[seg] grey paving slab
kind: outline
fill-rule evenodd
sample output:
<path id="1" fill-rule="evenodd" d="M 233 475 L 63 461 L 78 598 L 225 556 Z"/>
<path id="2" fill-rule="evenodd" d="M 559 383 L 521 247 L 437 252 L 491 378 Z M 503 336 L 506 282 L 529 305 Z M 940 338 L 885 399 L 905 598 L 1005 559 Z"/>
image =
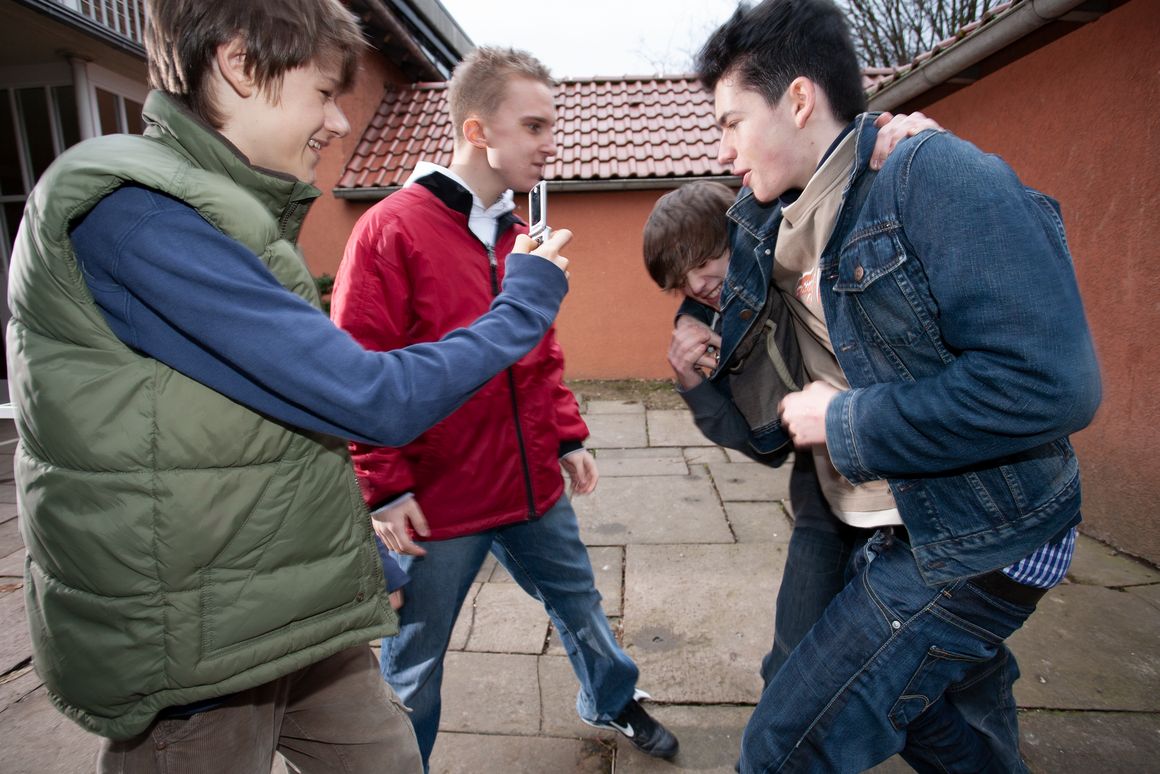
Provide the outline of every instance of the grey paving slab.
<path id="1" fill-rule="evenodd" d="M 85 731 L 68 719 L 51 705 L 45 690 L 42 686 L 0 714 L 0 770 L 8 774 L 90 774 L 94 771 L 99 739 Z"/>
<path id="2" fill-rule="evenodd" d="M 626 415 L 610 414 L 587 414 L 584 418 L 591 434 L 585 442 L 587 447 L 599 449 L 635 447 L 647 447 L 646 419 L 643 414 Z"/>
<path id="3" fill-rule="evenodd" d="M 1133 774 L 1157 771 L 1160 760 L 1160 720 L 1155 714 L 1033 711 L 1020 713 L 1021 753 L 1034 774 L 1088 774 L 1092 772 Z"/>
<path id="4" fill-rule="evenodd" d="M 708 464 L 729 461 L 724 449 L 713 446 L 706 446 L 704 447 L 684 447 L 683 452 L 685 459 L 690 465 L 697 464 Z"/>
<path id="5" fill-rule="evenodd" d="M 1122 554 L 1112 547 L 1086 536 L 1080 535 L 1077 541 L 1075 553 L 1067 575 L 1076 583 L 1108 587 L 1118 587 L 1160 583 L 1160 571 L 1136 559 Z"/>
<path id="6" fill-rule="evenodd" d="M 1155 608 L 1160 609 L 1160 584 L 1145 586 L 1137 586 L 1126 589 L 1127 593 L 1142 599 L 1149 603 Z"/>
<path id="7" fill-rule="evenodd" d="M 769 502 L 729 502 L 724 505 L 727 518 L 738 543 L 775 543 L 787 546 L 792 530 L 792 522 L 788 516 L 782 502 L 777 501 Z"/>
<path id="8" fill-rule="evenodd" d="M 880 764 L 879 764 L 868 770 L 872 774 L 909 774 L 914 771 L 900 756 L 895 756 Z"/>
<path id="9" fill-rule="evenodd" d="M 538 668 L 541 703 L 541 721 L 540 730 L 544 735 L 555 736 L 612 740 L 618 735 L 614 731 L 599 729 L 587 725 L 580 720 L 576 710 L 578 682 L 567 657 L 561 654 L 544 656 L 539 659 Z"/>
<path id="10" fill-rule="evenodd" d="M 548 627 L 548 617 L 542 605 L 513 583 L 486 583 L 480 590 L 475 599 L 474 619 L 466 647 L 467 651 L 480 652 L 540 654 L 544 649 Z"/>
<path id="11" fill-rule="evenodd" d="M 666 706 L 647 703 L 648 710 L 671 730 L 680 742 L 680 751 L 673 761 L 658 760 L 637 752 L 627 740 L 617 740 L 616 774 L 660 774 L 668 772 L 697 772 L 701 774 L 733 774 L 740 748 L 741 734 L 753 709 L 748 706 Z"/>
<path id="12" fill-rule="evenodd" d="M 764 501 L 788 499 L 790 467 L 772 468 L 755 462 L 736 463 L 713 464 L 708 466 L 710 473 L 723 501 Z"/>
<path id="13" fill-rule="evenodd" d="M 18 515 L 18 510 L 14 497 L 12 502 L 8 502 L 0 501 L 0 523 L 14 521 Z"/>
<path id="14" fill-rule="evenodd" d="M 593 570 L 597 589 L 603 598 L 603 607 L 608 616 L 619 616 L 622 602 L 623 558 L 623 546 L 596 546 L 588 548 L 589 559 Z M 501 583 L 514 584 L 514 580 L 502 565 L 498 565 L 491 578 L 491 583 Z"/>
<path id="15" fill-rule="evenodd" d="M 494 555 L 488 552 L 476 576 L 475 581 L 481 583 L 486 582 L 492 578 L 496 569 L 499 565 Z M 504 572 L 501 568 L 500 572 Z"/>
<path id="16" fill-rule="evenodd" d="M 445 661 L 440 729 L 456 732 L 499 734 L 535 734 L 539 726 L 540 706 L 536 656 L 503 654 L 457 652 L 447 654 Z"/>
<path id="17" fill-rule="evenodd" d="M 436 741 L 430 764 L 431 774 L 609 774 L 612 770 L 612 752 L 609 747 L 590 740 L 441 733 Z"/>
<path id="18" fill-rule="evenodd" d="M 636 401 L 620 401 L 588 400 L 585 406 L 585 415 L 605 414 L 626 415 L 642 415 L 646 412 L 644 404 Z"/>
<path id="19" fill-rule="evenodd" d="M 630 544 L 626 553 L 624 644 L 641 669 L 642 683 L 658 701 L 669 703 L 755 703 L 760 694 L 759 666 L 772 641 L 775 596 L 784 563 L 785 549 L 778 545 L 754 544 L 746 545 L 651 546 Z"/>
<path id="20" fill-rule="evenodd" d="M 635 449 L 607 449 L 600 452 L 597 460 L 601 478 L 634 476 L 683 475 L 688 473 L 688 464 L 680 448 L 649 448 Z"/>
<path id="21" fill-rule="evenodd" d="M 648 424 L 648 445 L 656 447 L 680 446 L 684 447 L 715 446 L 697 428 L 688 410 L 649 410 L 647 414 Z"/>
<path id="22" fill-rule="evenodd" d="M 11 583 L 13 579 L 20 579 L 23 575 L 26 553 L 25 549 L 21 548 L 7 555 L 0 558 L 0 586 Z"/>
<path id="23" fill-rule="evenodd" d="M 31 644 L 25 612 L 23 586 L 17 586 L 0 594 L 0 629 L 0 675 L 5 674 L 30 658 L 32 653 Z M 9 584 L 4 587 L 8 588 L 15 584 Z"/>
<path id="24" fill-rule="evenodd" d="M 18 519 L 11 519 L 0 524 L 0 556 L 5 557 L 23 548 L 23 543 L 19 532 Z"/>
<path id="25" fill-rule="evenodd" d="M 624 549 L 620 546 L 589 547 L 589 555 L 595 577 L 597 589 L 603 599 L 602 606 L 607 616 L 618 617 L 622 614 Z"/>
<path id="26" fill-rule="evenodd" d="M 708 476 L 702 473 L 692 472 L 688 476 L 617 478 L 602 481 L 596 492 L 574 502 L 579 520 L 582 540 L 589 545 L 620 545 L 636 543 L 732 543 L 733 538 L 725 519 L 724 512 Z"/>
<path id="27" fill-rule="evenodd" d="M 472 584 L 469 590 L 452 631 L 449 642 L 448 650 L 462 650 L 466 648 L 474 624 L 475 612 L 474 601 L 483 585 L 477 582 Z"/>
<path id="28" fill-rule="evenodd" d="M 1065 584 L 1051 591 L 1040 602 L 1036 612 L 1008 642 L 1019 660 L 1022 677 L 1015 685 L 1015 696 L 1020 707 L 1037 708 L 1135 711 L 1160 711 L 1160 617 L 1149 603 L 1126 592 L 1076 584 Z"/>
<path id="29" fill-rule="evenodd" d="M 30 664 L 19 667 L 0 677 L 0 712 L 24 698 L 43 685 L 38 675 Z M 2 722 L 2 714 L 0 714 L 0 722 Z"/>
<path id="30" fill-rule="evenodd" d="M 727 461 L 736 463 L 753 462 L 753 460 L 743 453 L 734 449 L 727 449 L 723 448 L 722 450 L 726 457 Z"/>

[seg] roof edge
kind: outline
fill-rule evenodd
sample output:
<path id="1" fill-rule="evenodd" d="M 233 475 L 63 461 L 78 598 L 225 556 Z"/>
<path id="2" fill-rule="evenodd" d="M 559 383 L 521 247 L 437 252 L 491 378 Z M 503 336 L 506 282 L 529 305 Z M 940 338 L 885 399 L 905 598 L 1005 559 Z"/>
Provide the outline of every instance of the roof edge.
<path id="1" fill-rule="evenodd" d="M 660 178 L 626 178 L 602 180 L 548 180 L 549 189 L 563 193 L 605 191 L 653 190 L 675 188 L 687 183 L 697 181 L 711 181 L 739 187 L 741 183 L 741 177 L 729 175 L 708 175 Z M 375 201 L 380 200 L 401 189 L 401 185 L 362 188 L 334 187 L 331 192 L 336 198 L 351 201 Z"/>
<path id="2" fill-rule="evenodd" d="M 966 35 L 946 48 L 932 50 L 930 57 L 921 63 L 913 64 L 884 86 L 871 88 L 867 94 L 871 111 L 891 110 L 950 80 L 968 68 L 1039 28 L 1067 14 L 1087 0 L 1027 0 L 1014 5 L 1004 13 L 994 16 L 975 31 Z"/>

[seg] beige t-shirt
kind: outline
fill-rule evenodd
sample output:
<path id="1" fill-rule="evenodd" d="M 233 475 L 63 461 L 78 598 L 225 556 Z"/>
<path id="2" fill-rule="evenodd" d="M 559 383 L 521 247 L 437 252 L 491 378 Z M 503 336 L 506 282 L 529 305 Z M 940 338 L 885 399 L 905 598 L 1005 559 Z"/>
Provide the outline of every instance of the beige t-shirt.
<path id="1" fill-rule="evenodd" d="M 795 319 L 795 330 L 807 375 L 811 381 L 823 381 L 843 391 L 850 386 L 834 354 L 821 301 L 817 278 L 820 257 L 832 233 L 842 201 L 843 188 L 854 165 L 856 132 L 850 132 L 812 177 L 796 202 L 783 208 L 783 218 L 778 235 L 773 273 L 774 284 L 786 300 Z M 840 474 L 832 464 L 826 446 L 815 446 L 813 455 L 822 491 L 835 514 L 845 523 L 862 528 L 902 524 L 886 480 L 853 485 Z"/>

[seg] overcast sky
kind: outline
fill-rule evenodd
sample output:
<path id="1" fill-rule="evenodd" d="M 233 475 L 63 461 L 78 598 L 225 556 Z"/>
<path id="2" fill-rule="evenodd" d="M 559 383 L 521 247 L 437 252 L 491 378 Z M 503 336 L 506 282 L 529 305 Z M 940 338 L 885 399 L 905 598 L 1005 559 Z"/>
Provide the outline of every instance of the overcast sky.
<path id="1" fill-rule="evenodd" d="M 527 50 L 549 66 L 555 78 L 619 75 L 679 74 L 691 72 L 692 59 L 710 33 L 731 15 L 737 4 L 734 0 L 439 0 L 476 45 L 505 45 Z"/>

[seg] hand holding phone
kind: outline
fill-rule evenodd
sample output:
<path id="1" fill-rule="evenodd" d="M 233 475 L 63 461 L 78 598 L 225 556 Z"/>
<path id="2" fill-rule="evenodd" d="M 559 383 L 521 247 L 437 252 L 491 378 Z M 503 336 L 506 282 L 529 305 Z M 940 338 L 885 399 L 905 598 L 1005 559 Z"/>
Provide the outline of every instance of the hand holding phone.
<path id="1" fill-rule="evenodd" d="M 551 230 L 547 224 L 547 181 L 540 181 L 529 192 L 528 201 L 530 225 L 528 235 L 540 244 L 551 237 Z"/>

